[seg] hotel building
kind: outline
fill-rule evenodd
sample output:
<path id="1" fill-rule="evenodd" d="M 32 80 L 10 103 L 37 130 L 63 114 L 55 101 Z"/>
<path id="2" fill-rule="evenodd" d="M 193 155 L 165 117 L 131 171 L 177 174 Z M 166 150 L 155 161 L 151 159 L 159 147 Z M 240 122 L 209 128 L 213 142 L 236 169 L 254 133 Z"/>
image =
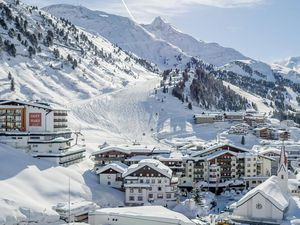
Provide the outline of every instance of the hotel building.
<path id="1" fill-rule="evenodd" d="M 33 157 L 46 159 L 54 162 L 58 165 L 67 166 L 80 161 L 84 158 L 85 146 L 84 144 L 79 145 L 76 139 L 76 144 L 72 144 L 73 139 L 73 132 L 68 128 L 67 117 L 68 115 L 67 110 L 53 107 L 46 103 L 38 102 L 28 102 L 17 100 L 0 100 L 0 143 L 4 143 L 16 148 L 21 148 L 32 155 Z M 81 136 L 81 141 L 85 141 L 84 140 Z"/>

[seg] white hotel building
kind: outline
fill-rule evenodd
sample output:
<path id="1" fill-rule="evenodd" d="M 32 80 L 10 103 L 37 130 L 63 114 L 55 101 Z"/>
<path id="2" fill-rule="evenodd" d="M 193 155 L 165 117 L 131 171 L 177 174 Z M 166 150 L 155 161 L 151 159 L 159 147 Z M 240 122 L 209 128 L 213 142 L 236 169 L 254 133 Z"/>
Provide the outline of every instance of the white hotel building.
<path id="1" fill-rule="evenodd" d="M 67 110 L 63 109 L 55 108 L 46 103 L 38 102 L 28 102 L 16 100 L 0 100 L 0 143 L 4 143 L 16 148 L 22 148 L 32 155 L 33 157 L 46 159 L 54 162 L 58 165 L 67 166 L 78 162 L 84 158 L 85 146 L 84 144 L 78 145 L 76 139 L 76 144 L 72 144 L 73 138 L 72 131 L 68 128 L 67 119 Z"/>

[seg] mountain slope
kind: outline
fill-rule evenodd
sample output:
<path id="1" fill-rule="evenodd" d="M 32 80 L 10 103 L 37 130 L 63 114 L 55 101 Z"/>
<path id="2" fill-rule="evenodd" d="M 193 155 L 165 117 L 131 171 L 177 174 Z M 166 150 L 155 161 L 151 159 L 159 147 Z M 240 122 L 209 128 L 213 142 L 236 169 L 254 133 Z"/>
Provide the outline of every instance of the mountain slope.
<path id="1" fill-rule="evenodd" d="M 153 67 L 143 59 L 138 58 L 123 51 L 100 36 L 95 36 L 82 30 L 66 20 L 53 17 L 47 13 L 21 3 L 16 6 L 15 1 L 8 0 L 0 4 L 0 78 L 2 82 L 0 89 L 1 98 L 39 99 L 50 101 L 62 104 L 71 100 L 80 99 L 87 99 L 97 95 L 121 88 L 129 84 L 135 83 L 137 79 L 150 79 L 153 75 L 150 71 L 156 71 Z"/>
<path id="2" fill-rule="evenodd" d="M 287 59 L 282 60 L 277 62 L 274 62 L 274 64 L 286 67 L 292 70 L 294 70 L 298 72 L 299 74 L 300 72 L 300 56 L 296 57 L 291 57 Z"/>
<path id="3" fill-rule="evenodd" d="M 45 7 L 44 10 L 59 17 L 63 15 L 67 19 L 86 30 L 95 34 L 99 34 L 126 50 L 131 52 L 138 56 L 156 64 L 163 70 L 176 67 L 181 69 L 185 67 L 187 62 L 197 59 L 229 71 L 238 72 L 243 76 L 253 77 L 258 80 L 274 81 L 276 74 L 292 81 L 299 81 L 294 78 L 300 76 L 297 72 L 287 70 L 288 68 L 284 66 L 279 70 L 268 64 L 260 61 L 251 59 L 231 48 L 226 48 L 214 43 L 208 43 L 197 40 L 191 36 L 183 33 L 179 31 L 170 24 L 157 17 L 151 24 L 145 25 L 140 25 L 128 18 L 110 14 L 103 12 L 90 10 L 81 6 L 76 6 L 62 4 Z"/>
<path id="4" fill-rule="evenodd" d="M 64 4 L 57 5 L 51 5 L 42 9 L 58 17 L 62 16 L 77 25 L 92 33 L 101 35 L 110 41 L 116 44 L 122 48 L 135 54 L 138 56 L 156 64 L 162 69 L 173 67 L 179 64 L 184 65 L 190 60 L 190 56 L 177 47 L 163 40 L 158 39 L 140 25 L 128 18 L 110 14 L 103 12 L 91 10 L 81 6 L 75 6 Z"/>
<path id="5" fill-rule="evenodd" d="M 216 66 L 221 66 L 235 60 L 242 60 L 247 58 L 237 51 L 231 48 L 227 48 L 223 47 L 216 43 L 208 43 L 201 41 L 196 40 L 196 39 L 189 35 L 181 32 L 175 28 L 170 24 L 164 21 L 161 17 L 156 17 L 152 23 L 147 25 L 143 25 L 149 32 L 153 34 L 158 38 L 162 39 L 178 47 L 191 56 L 198 57 L 207 63 L 212 64 Z"/>

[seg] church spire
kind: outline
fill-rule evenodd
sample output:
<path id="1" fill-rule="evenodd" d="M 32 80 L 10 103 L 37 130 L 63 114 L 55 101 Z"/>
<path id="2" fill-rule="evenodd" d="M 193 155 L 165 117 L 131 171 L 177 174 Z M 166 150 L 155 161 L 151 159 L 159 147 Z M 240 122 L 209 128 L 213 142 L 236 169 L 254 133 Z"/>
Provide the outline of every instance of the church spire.
<path id="1" fill-rule="evenodd" d="M 285 150 L 285 148 L 284 144 L 283 144 L 280 155 L 279 164 L 279 170 L 281 166 L 283 166 L 287 167 L 287 158 Z"/>
<path id="2" fill-rule="evenodd" d="M 280 155 L 278 168 L 277 175 L 280 180 L 280 186 L 282 190 L 287 192 L 288 190 L 288 162 L 286 153 L 284 144 L 283 144 Z"/>

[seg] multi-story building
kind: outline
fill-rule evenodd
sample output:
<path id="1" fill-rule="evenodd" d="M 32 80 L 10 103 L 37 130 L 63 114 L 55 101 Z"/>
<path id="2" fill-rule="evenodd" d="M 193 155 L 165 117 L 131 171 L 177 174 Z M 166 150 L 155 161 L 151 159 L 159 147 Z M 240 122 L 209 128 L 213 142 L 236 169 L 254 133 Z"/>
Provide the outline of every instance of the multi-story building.
<path id="1" fill-rule="evenodd" d="M 138 164 L 131 165 L 127 170 L 127 171 L 123 173 L 125 193 L 125 203 L 129 205 L 142 205 L 148 202 L 160 201 L 160 203 L 166 204 L 170 201 L 176 201 L 176 188 L 178 179 L 172 175 L 172 170 L 159 161 L 152 159 L 141 160 Z"/>
<path id="2" fill-rule="evenodd" d="M 114 162 L 103 167 L 97 169 L 95 173 L 99 175 L 99 183 L 105 185 L 115 188 L 120 189 L 124 188 L 123 187 L 123 179 L 122 174 L 127 171 L 128 166 L 122 163 L 118 162 Z"/>
<path id="3" fill-rule="evenodd" d="M 146 155 L 140 155 L 134 156 L 130 158 L 125 159 L 125 164 L 129 165 L 136 164 L 141 160 L 146 159 L 154 159 L 158 160 L 171 169 L 172 169 L 173 175 L 178 177 L 182 177 L 185 176 L 185 167 L 183 163 L 183 156 L 181 152 L 179 151 L 175 151 L 175 150 L 169 153 L 157 154 L 150 155 L 144 156 Z"/>
<path id="4" fill-rule="evenodd" d="M 72 132 L 68 127 L 67 120 L 67 110 L 53 107 L 46 103 L 38 102 L 28 102 L 16 100 L 0 100 L 0 142 L 3 143 L 8 144 L 16 148 L 21 148 L 28 152 L 33 156 L 37 158 L 41 158 L 53 161 L 59 165 L 66 166 L 78 162 L 84 158 L 85 146 L 77 144 L 72 144 L 73 139 Z M 78 143 L 78 138 L 76 142 Z"/>
<path id="5" fill-rule="evenodd" d="M 290 134 L 287 130 L 283 129 L 279 129 L 266 127 L 259 127 L 254 129 L 254 134 L 258 137 L 263 139 L 272 140 L 279 140 L 286 141 L 290 138 Z"/>
<path id="6" fill-rule="evenodd" d="M 219 145 L 212 146 L 203 150 L 195 152 L 188 157 L 185 162 L 186 168 L 186 176 L 194 182 L 204 182 L 206 185 L 211 187 L 216 186 L 220 187 L 223 186 L 227 186 L 237 180 L 243 180 L 246 186 L 252 187 L 266 179 L 271 175 L 271 165 L 272 159 L 266 156 L 261 155 L 246 149 L 229 144 L 217 144 Z"/>
<path id="7" fill-rule="evenodd" d="M 220 113 L 210 113 L 204 114 L 204 113 L 202 114 L 194 115 L 194 122 L 197 124 L 209 123 L 220 122 L 224 121 L 224 116 Z"/>
<path id="8" fill-rule="evenodd" d="M 118 146 L 106 146 L 102 148 L 101 148 L 97 151 L 93 152 L 92 157 L 93 155 L 95 163 L 95 167 L 97 167 L 104 166 L 113 162 L 118 161 L 130 165 L 130 161 L 126 160 L 135 157 L 142 157 L 153 156 L 161 154 L 169 154 L 172 152 L 169 150 L 164 150 L 156 148 L 152 146 L 132 145 L 131 146 L 125 145 L 123 145 Z M 141 158 L 137 159 L 140 160 Z"/>
<path id="9" fill-rule="evenodd" d="M 245 113 L 243 112 L 225 112 L 224 115 L 224 119 L 228 121 L 237 121 L 242 122 L 244 119 Z"/>

